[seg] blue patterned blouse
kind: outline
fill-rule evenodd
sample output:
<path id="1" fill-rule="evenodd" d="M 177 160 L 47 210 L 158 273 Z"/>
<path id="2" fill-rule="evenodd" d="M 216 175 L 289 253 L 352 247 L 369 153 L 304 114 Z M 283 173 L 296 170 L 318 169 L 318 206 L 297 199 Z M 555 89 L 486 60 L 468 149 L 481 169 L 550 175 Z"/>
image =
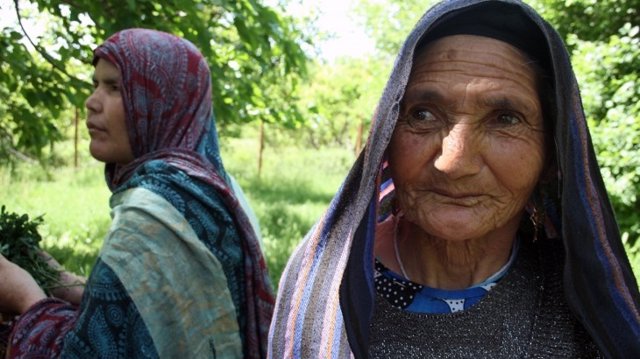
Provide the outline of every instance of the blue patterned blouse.
<path id="1" fill-rule="evenodd" d="M 389 303 L 397 308 L 417 313 L 429 313 L 433 314 L 444 313 L 453 313 L 467 309 L 480 301 L 504 276 L 509 270 L 517 255 L 520 241 L 516 240 L 509 260 L 500 270 L 481 283 L 461 290 L 446 290 L 428 287 L 411 281 L 385 267 L 377 258 L 375 262 L 375 279 L 376 291 L 385 298 Z"/>

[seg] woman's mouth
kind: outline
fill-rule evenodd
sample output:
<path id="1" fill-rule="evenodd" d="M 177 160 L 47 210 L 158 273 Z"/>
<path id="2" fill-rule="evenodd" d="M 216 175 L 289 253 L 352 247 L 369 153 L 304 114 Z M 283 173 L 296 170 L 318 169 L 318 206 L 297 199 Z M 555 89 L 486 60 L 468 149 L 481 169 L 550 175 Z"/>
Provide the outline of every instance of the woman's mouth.
<path id="1" fill-rule="evenodd" d="M 442 203 L 463 206 L 471 206 L 475 205 L 481 201 L 485 194 L 474 192 L 459 192 L 436 189 L 431 191 Z"/>

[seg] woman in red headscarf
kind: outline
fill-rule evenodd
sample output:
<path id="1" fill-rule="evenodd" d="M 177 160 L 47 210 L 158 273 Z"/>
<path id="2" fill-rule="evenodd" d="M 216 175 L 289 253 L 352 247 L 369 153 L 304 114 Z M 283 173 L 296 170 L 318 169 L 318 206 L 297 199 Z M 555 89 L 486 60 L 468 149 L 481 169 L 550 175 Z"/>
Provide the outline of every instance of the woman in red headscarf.
<path id="1" fill-rule="evenodd" d="M 0 288 L 0 308 L 19 313 L 11 332 L 8 357 L 55 357 L 200 358 L 265 358 L 266 336 L 273 306 L 273 298 L 264 262 L 255 233 L 224 169 L 219 153 L 212 106 L 210 73 L 204 57 L 190 42 L 163 32 L 141 29 L 128 29 L 115 34 L 94 51 L 94 92 L 86 101 L 91 156 L 105 163 L 106 181 L 113 194 L 110 200 L 113 221 L 97 261 L 89 277 L 79 307 L 59 299 L 47 298 L 27 273 L 4 258 L 0 258 L 0 274 L 3 278 Z"/>

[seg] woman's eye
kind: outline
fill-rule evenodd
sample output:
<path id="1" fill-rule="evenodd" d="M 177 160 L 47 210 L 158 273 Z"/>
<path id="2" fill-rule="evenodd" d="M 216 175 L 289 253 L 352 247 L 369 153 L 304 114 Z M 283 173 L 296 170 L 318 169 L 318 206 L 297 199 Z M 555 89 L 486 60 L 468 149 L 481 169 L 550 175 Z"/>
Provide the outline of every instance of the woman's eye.
<path id="1" fill-rule="evenodd" d="M 415 130 L 420 131 L 431 131 L 439 127 L 442 123 L 436 113 L 432 111 L 427 109 L 422 108 L 410 111 L 405 118 L 408 125 Z"/>
<path id="2" fill-rule="evenodd" d="M 522 123 L 523 121 L 520 116 L 514 114 L 506 113 L 501 113 L 503 114 L 498 114 L 496 121 L 498 125 L 508 126 L 512 125 L 516 125 Z"/>
<path id="3" fill-rule="evenodd" d="M 427 122 L 436 120 L 436 118 L 434 114 L 430 111 L 425 109 L 421 109 L 421 110 L 414 111 L 411 115 L 411 120 L 418 122 Z"/>

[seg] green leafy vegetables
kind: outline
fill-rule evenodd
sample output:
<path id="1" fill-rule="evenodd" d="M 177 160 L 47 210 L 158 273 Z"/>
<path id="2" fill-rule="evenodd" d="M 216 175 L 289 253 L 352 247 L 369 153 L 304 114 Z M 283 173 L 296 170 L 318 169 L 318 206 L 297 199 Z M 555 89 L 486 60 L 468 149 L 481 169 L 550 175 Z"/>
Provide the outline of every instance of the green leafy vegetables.
<path id="1" fill-rule="evenodd" d="M 47 292 L 51 289 L 59 285 L 59 271 L 49 266 L 44 257 L 40 254 L 41 250 L 39 244 L 42 239 L 36 228 L 42 223 L 42 217 L 40 216 L 30 220 L 27 214 L 20 215 L 12 212 L 7 212 L 4 205 L 0 209 L 0 253 L 9 260 L 22 268 L 31 274 L 40 287 Z"/>

